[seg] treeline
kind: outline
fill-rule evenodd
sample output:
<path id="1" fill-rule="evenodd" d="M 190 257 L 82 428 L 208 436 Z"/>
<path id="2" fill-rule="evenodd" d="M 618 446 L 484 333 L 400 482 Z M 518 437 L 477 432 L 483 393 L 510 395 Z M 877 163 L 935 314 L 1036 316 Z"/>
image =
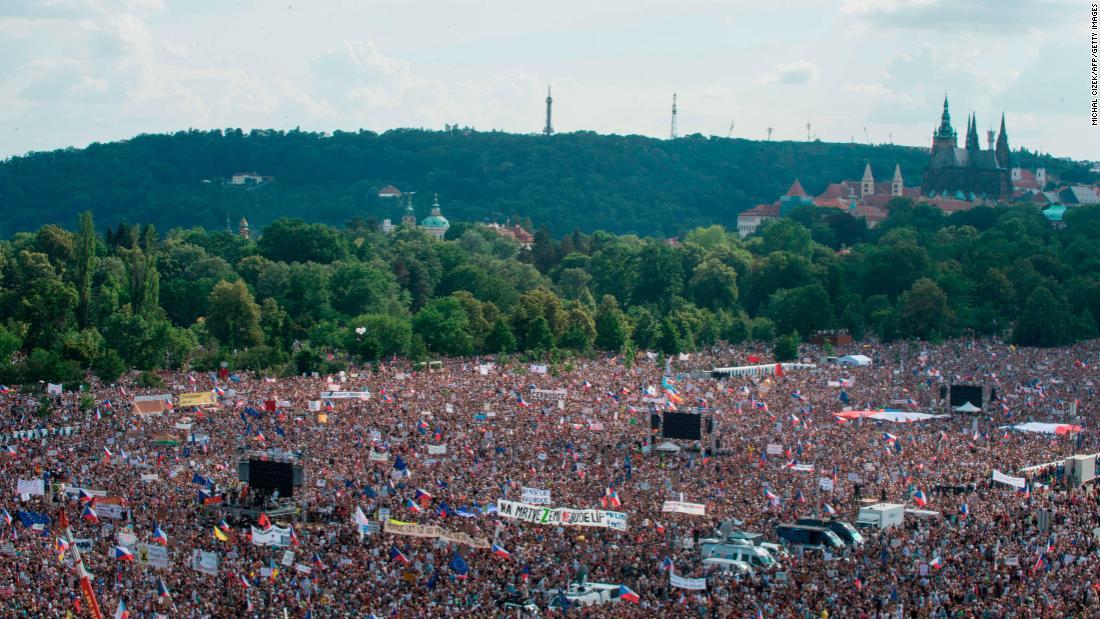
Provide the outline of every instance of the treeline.
<path id="1" fill-rule="evenodd" d="M 844 329 L 856 337 L 939 339 L 966 333 L 1005 335 L 1024 345 L 1053 346 L 1096 336 L 1100 297 L 1100 206 L 1070 209 L 1065 230 L 1054 230 L 1033 207 L 980 208 L 945 216 L 939 210 L 898 198 L 886 220 L 872 232 L 845 213 L 813 207 L 771 224 L 744 242 L 718 225 L 691 230 L 678 245 L 659 239 L 574 232 L 556 239 L 543 228 L 528 250 L 480 225 L 456 224 L 441 242 L 416 229 L 401 229 L 388 236 L 364 225 L 341 228 L 286 219 L 273 222 L 258 241 L 200 229 L 174 229 L 161 238 L 153 226 L 117 224 L 98 234 L 90 213 L 81 214 L 75 234 L 53 224 L 0 241 L 0 383 L 77 380 L 87 369 L 110 381 L 127 369 L 214 368 L 223 361 L 238 369 L 297 372 L 324 369 L 331 354 L 368 362 L 398 354 L 414 357 L 526 352 L 535 357 L 606 352 L 631 356 L 638 350 L 686 351 L 723 341 L 774 344 L 777 357 L 794 357 L 800 341 L 818 330 Z"/>
<path id="2" fill-rule="evenodd" d="M 732 226 L 738 212 L 757 204 L 774 201 L 798 177 L 809 192 L 822 192 L 828 183 L 860 177 L 869 161 L 879 180 L 888 180 L 899 163 L 909 186 L 918 185 L 928 159 L 926 148 L 812 142 L 765 142 L 694 135 L 675 140 L 581 132 L 550 137 L 456 130 L 450 131 L 397 130 L 379 134 L 338 132 L 332 136 L 296 131 L 190 131 L 167 135 L 142 135 L 127 141 L 27 155 L 0 162 L 0 238 L 61 221 L 68 228 L 82 211 L 93 210 L 101 221 L 145 222 L 161 229 L 201 226 L 209 230 L 224 229 L 226 214 L 231 214 L 233 228 L 243 215 L 259 230 L 282 216 L 341 226 L 355 218 L 399 221 L 403 205 L 377 198 L 377 190 L 388 183 L 420 194 L 416 201 L 420 218 L 427 214 L 433 192 L 439 194 L 445 214 L 452 220 L 480 222 L 529 219 L 561 236 L 577 229 L 669 237 L 715 223 Z M 1070 182 L 1093 179 L 1083 164 L 1021 152 L 1017 157 L 1025 168 L 1044 164 L 1050 173 Z M 223 181 L 238 171 L 274 177 L 274 181 L 255 188 L 225 185 Z"/>

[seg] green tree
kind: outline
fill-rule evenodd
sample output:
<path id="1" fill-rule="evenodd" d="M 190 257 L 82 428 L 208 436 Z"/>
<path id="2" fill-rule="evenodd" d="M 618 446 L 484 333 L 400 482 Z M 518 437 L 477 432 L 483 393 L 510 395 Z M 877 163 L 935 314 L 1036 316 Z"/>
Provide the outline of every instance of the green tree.
<path id="1" fill-rule="evenodd" d="M 1016 343 L 1025 346 L 1052 347 L 1061 345 L 1071 340 L 1073 336 L 1073 329 L 1076 321 L 1066 308 L 1065 299 L 1058 299 L 1046 286 L 1039 286 L 1031 293 L 1026 302 L 1014 329 L 1013 338 Z"/>
<path id="2" fill-rule="evenodd" d="M 474 340 L 469 329 L 469 319 L 459 300 L 453 297 L 445 297 L 432 300 L 412 318 L 412 332 L 419 336 L 430 351 L 451 356 L 461 356 L 473 354 Z"/>
<path id="3" fill-rule="evenodd" d="M 538 315 L 530 324 L 525 337 L 526 345 L 526 349 L 530 351 L 544 354 L 554 349 L 554 336 L 548 322 L 544 316 Z"/>
<path id="4" fill-rule="evenodd" d="M 676 327 L 670 318 L 667 317 L 661 321 L 660 325 L 658 341 L 658 349 L 667 355 L 679 354 L 682 350 L 682 344 L 680 336 Z"/>
<path id="5" fill-rule="evenodd" d="M 567 324 L 565 330 L 560 339 L 561 347 L 582 352 L 588 351 L 591 347 L 596 336 L 596 328 L 594 320 L 587 310 L 582 306 L 575 304 L 567 311 Z"/>
<path id="6" fill-rule="evenodd" d="M 786 335 L 777 337 L 774 348 L 774 354 L 777 361 L 782 362 L 797 360 L 798 356 L 801 339 L 797 331 L 792 331 Z"/>
<path id="7" fill-rule="evenodd" d="M 922 339 L 946 335 L 951 332 L 954 316 L 949 306 L 946 293 L 931 279 L 922 278 L 903 294 L 899 302 L 899 314 L 900 326 L 904 334 Z"/>
<path id="8" fill-rule="evenodd" d="M 627 339 L 627 332 L 626 319 L 615 298 L 611 295 L 604 295 L 597 309 L 595 321 L 596 332 L 595 345 L 602 350 L 611 351 L 621 351 Z"/>
<path id="9" fill-rule="evenodd" d="M 260 344 L 263 340 L 263 333 L 260 327 L 260 310 L 246 286 L 240 281 L 232 282 L 220 281 L 214 288 L 209 297 L 207 314 L 205 322 L 208 332 L 227 348 L 236 349 Z"/>
<path id="10" fill-rule="evenodd" d="M 778 332 L 787 333 L 794 329 L 801 335 L 808 337 L 818 330 L 828 328 L 831 324 L 831 308 L 828 294 L 820 284 L 811 285 L 777 291 L 773 294 L 768 305 L 768 315 L 773 321 Z"/>
<path id="11" fill-rule="evenodd" d="M 505 319 L 501 317 L 494 322 L 492 329 L 486 338 L 485 346 L 486 352 L 497 353 L 509 353 L 516 350 L 516 340 L 511 329 Z"/>
<path id="12" fill-rule="evenodd" d="M 696 267 L 689 282 L 689 288 L 697 305 L 715 310 L 720 309 L 730 309 L 736 306 L 738 297 L 737 280 L 737 274 L 734 269 L 714 258 L 708 258 Z"/>
<path id="13" fill-rule="evenodd" d="M 92 293 L 92 283 L 95 270 L 96 246 L 96 235 L 91 211 L 85 211 L 80 215 L 79 224 L 79 232 L 76 249 L 78 304 L 76 313 L 77 317 L 77 323 L 80 328 L 85 328 L 89 325 Z"/>

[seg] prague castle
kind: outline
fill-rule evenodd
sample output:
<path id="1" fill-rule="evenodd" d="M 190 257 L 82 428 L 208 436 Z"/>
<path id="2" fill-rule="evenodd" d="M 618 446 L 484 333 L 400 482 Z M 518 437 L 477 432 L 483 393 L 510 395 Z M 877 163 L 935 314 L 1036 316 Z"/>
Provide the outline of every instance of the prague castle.
<path id="1" fill-rule="evenodd" d="M 960 148 L 957 142 L 957 134 L 951 124 L 947 98 L 945 97 L 940 125 L 934 133 L 929 164 L 922 178 L 922 194 L 928 198 L 942 197 L 973 201 L 978 200 L 1000 201 L 1009 199 L 1012 195 L 1010 152 L 1003 113 L 999 134 L 994 145 L 991 130 L 988 149 L 982 149 L 975 115 L 969 116 L 964 147 Z"/>

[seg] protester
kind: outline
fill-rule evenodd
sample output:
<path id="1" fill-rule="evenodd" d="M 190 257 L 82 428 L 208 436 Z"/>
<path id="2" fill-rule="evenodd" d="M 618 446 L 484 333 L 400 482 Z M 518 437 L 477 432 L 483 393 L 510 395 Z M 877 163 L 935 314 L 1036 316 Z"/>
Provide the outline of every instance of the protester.
<path id="1" fill-rule="evenodd" d="M 584 609 L 587 616 L 650 617 L 660 614 L 733 617 L 1086 616 L 1100 608 L 1097 545 L 1100 497 L 1094 485 L 1068 486 L 1056 465 L 1022 473 L 1021 469 L 1100 450 L 1095 433 L 1100 342 L 1059 349 L 1020 349 L 995 341 L 953 341 L 942 345 L 876 344 L 857 350 L 874 360 L 864 368 L 827 365 L 722 381 L 700 373 L 715 367 L 740 366 L 759 351 L 724 346 L 667 363 L 653 355 L 577 360 L 547 368 L 485 359 L 448 359 L 433 373 L 394 359 L 375 369 L 350 367 L 344 376 L 266 378 L 252 375 L 163 374 L 168 388 L 142 390 L 130 381 L 60 394 L 41 417 L 29 401 L 42 395 L 11 390 L 0 396 L 7 493 L 1 504 L 13 518 L 0 524 L 0 607 L 11 617 L 58 617 L 86 613 L 70 548 L 60 562 L 58 515 L 64 510 L 105 617 L 124 603 L 130 617 L 378 617 L 504 616 L 498 601 L 510 596 L 534 600 L 546 614 L 550 593 L 584 573 L 589 581 L 624 585 L 639 597 Z M 860 495 L 939 512 L 938 518 L 907 518 L 905 527 L 870 534 L 865 545 L 829 555 L 794 552 L 777 568 L 737 580 L 707 571 L 695 543 L 732 516 L 773 542 L 775 525 L 834 509 L 841 520 L 855 521 Z M 256 492 L 239 482 L 238 461 L 249 451 L 290 452 L 304 470 L 304 484 L 281 503 L 298 506 L 301 518 L 277 517 L 270 526 L 293 528 L 295 542 L 287 548 L 255 545 L 248 534 L 268 524 L 224 514 L 215 501 L 238 504 Z M 499 499 L 520 502 L 525 488 L 550 491 L 549 506 L 625 513 L 627 529 L 534 524 L 494 512 Z M 714 420 L 714 443 L 678 441 L 679 453 L 657 451 L 649 415 L 671 409 L 701 409 Z M 955 413 L 940 398 L 940 387 L 951 383 L 995 386 L 997 397 L 976 414 Z M 386 532 L 379 510 L 395 521 L 432 525 L 490 543 L 487 548 Z M 891 409 L 949 415 L 912 423 L 836 419 L 843 410 Z M 1081 432 L 1053 436 L 1000 428 L 1030 420 L 1079 424 Z M 171 393 L 176 406 L 158 415 L 138 414 L 134 396 Z M 167 547 L 169 567 L 146 566 L 139 545 Z M 678 576 L 707 579 L 705 591 L 671 588 L 667 562 Z M 669 499 L 705 504 L 705 515 L 661 512 Z M 180 407 L 180 393 L 217 392 L 214 406 Z M 216 575 L 192 568 L 194 550 L 217 553 Z M 990 479 L 994 470 L 1028 479 L 1027 493 Z M 19 481 L 44 480 L 41 494 L 17 494 Z M 322 397 L 323 391 L 369 391 L 367 399 Z M 362 534 L 357 514 L 379 523 Z M 125 540 L 138 559 L 117 558 Z M 537 389 L 566 391 L 563 402 Z M 35 514 L 49 516 L 50 524 L 34 526 Z M 803 348 L 817 362 L 823 351 Z"/>

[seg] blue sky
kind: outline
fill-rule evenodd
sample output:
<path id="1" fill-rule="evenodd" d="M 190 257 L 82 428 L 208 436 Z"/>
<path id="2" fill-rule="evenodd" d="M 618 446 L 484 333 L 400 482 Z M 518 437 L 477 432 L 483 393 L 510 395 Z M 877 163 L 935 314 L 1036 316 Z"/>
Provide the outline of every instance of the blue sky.
<path id="1" fill-rule="evenodd" d="M 671 93 L 678 92 L 680 134 L 728 135 L 762 140 L 772 126 L 775 139 L 805 140 L 808 131 L 825 141 L 865 140 L 927 146 L 947 91 L 960 134 L 966 113 L 975 110 L 981 129 L 997 126 L 1002 109 L 1007 114 L 1010 143 L 1063 156 L 1100 159 L 1099 130 L 1089 126 L 1087 3 L 1074 0 L 841 0 L 834 2 L 707 0 L 506 1 L 308 0 L 1 0 L 0 13 L 0 157 L 189 128 L 295 128 L 324 131 L 416 127 L 442 129 L 444 122 L 517 132 L 541 130 L 546 85 L 553 85 L 555 129 L 668 136 Z"/>

